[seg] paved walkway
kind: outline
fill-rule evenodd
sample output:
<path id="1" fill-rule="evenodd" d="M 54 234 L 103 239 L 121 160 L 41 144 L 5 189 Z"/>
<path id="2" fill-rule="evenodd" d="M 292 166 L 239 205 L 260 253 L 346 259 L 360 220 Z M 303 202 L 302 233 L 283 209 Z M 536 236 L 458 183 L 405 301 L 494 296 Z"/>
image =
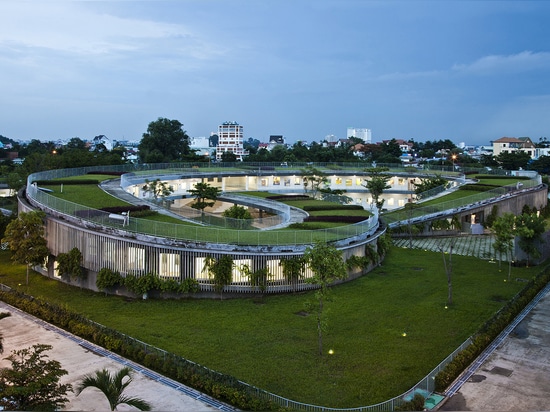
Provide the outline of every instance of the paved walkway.
<path id="1" fill-rule="evenodd" d="M 448 251 L 448 247 L 444 247 L 452 240 L 454 241 L 453 254 L 468 256 L 473 256 L 482 259 L 488 260 L 494 256 L 494 250 L 492 246 L 494 240 L 491 235 L 486 234 L 482 235 L 463 235 L 451 237 L 434 237 L 412 238 L 412 249 L 419 249 L 440 252 L 439 247 L 442 247 Z M 409 237 L 400 237 L 392 239 L 394 245 L 403 248 L 409 248 Z"/>
<path id="2" fill-rule="evenodd" d="M 99 187 L 107 193 L 124 201 L 130 204 L 138 205 L 145 204 L 149 205 L 154 210 L 160 213 L 165 214 L 180 219 L 189 221 L 194 223 L 201 224 L 195 220 L 188 219 L 181 215 L 159 206 L 152 202 L 150 202 L 145 199 L 139 199 L 124 190 L 120 186 L 120 179 L 111 179 L 101 183 Z M 292 223 L 301 222 L 307 217 L 308 213 L 298 208 L 290 207 L 290 213 L 289 220 L 279 225 L 268 228 L 269 230 L 285 227 Z M 267 202 L 270 200 L 258 198 L 258 201 Z M 230 195 L 237 200 L 239 196 L 235 194 Z"/>
<path id="3" fill-rule="evenodd" d="M 52 345 L 53 349 L 45 353 L 52 359 L 59 361 L 68 374 L 62 378 L 61 383 L 71 383 L 74 388 L 83 376 L 105 368 L 113 372 L 127 365 L 134 370 L 133 381 L 128 387 L 126 395 L 139 397 L 150 403 L 155 411 L 185 411 L 194 412 L 232 411 L 236 409 L 203 394 L 106 350 L 54 326 L 42 321 L 0 301 L 0 312 L 10 312 L 11 316 L 0 319 L 0 328 L 3 336 L 4 352 L 0 359 L 0 367 L 11 366 L 4 358 L 14 350 L 26 348 L 38 343 Z M 105 396 L 97 390 L 88 388 L 77 397 L 73 392 L 68 394 L 69 403 L 62 410 L 94 411 L 105 411 L 110 409 Z M 117 410 L 136 410 L 122 404 Z"/>
<path id="4" fill-rule="evenodd" d="M 439 406 L 438 410 L 452 411 L 550 411 L 550 295 L 548 291 L 523 319 L 516 325 L 511 326 L 512 330 L 504 339 L 495 341 L 493 350 L 486 355 L 482 354 L 476 363 L 472 365 L 455 388 L 449 388 L 450 396 Z"/>

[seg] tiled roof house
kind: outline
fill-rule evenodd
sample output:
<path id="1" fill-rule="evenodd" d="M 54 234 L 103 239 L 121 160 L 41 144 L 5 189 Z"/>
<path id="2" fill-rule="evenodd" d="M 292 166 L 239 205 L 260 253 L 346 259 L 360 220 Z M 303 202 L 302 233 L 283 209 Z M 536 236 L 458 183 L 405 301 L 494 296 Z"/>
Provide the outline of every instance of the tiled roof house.
<path id="1" fill-rule="evenodd" d="M 535 146 L 529 137 L 513 138 L 515 137 L 503 137 L 492 142 L 493 146 L 493 155 L 497 156 L 501 153 L 505 152 L 510 153 L 521 151 L 527 152 L 533 159 L 536 154 Z"/>

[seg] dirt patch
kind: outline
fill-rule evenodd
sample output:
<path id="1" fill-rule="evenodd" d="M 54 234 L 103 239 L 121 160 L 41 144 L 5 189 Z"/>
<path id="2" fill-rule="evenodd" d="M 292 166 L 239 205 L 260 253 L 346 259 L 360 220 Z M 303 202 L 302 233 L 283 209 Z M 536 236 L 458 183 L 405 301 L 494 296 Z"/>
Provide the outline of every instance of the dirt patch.
<path id="1" fill-rule="evenodd" d="M 298 311 L 300 312 L 296 312 L 295 314 L 302 317 L 306 317 L 309 316 L 309 312 L 305 311 Z"/>

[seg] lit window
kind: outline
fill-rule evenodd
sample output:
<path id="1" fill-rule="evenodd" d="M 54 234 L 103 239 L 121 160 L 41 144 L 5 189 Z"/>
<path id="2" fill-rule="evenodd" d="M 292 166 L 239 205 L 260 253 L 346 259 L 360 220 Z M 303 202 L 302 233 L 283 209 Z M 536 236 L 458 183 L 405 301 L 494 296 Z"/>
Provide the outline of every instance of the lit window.
<path id="1" fill-rule="evenodd" d="M 166 253 L 160 253 L 159 272 L 159 276 L 165 278 L 179 278 L 180 274 L 180 257 L 178 254 Z"/>

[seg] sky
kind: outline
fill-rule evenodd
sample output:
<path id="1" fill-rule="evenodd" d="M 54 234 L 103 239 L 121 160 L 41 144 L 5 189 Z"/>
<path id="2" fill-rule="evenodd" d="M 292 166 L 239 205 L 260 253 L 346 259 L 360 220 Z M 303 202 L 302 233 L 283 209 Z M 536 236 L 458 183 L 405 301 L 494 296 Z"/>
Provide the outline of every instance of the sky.
<path id="1" fill-rule="evenodd" d="M 150 123 L 161 117 L 180 121 L 190 137 L 209 136 L 222 122 L 235 121 L 244 127 L 244 137 L 267 141 L 270 135 L 283 135 L 288 143 L 322 141 L 329 135 L 345 139 L 348 127 L 371 129 L 373 142 L 395 138 L 418 141 L 449 139 L 457 144 L 486 145 L 501 137 L 529 137 L 536 142 L 550 134 L 550 1 L 417 0 L 161 0 L 139 1 L 0 0 L 0 135 L 16 140 L 56 141 L 105 135 L 112 140 L 139 141 Z"/>

